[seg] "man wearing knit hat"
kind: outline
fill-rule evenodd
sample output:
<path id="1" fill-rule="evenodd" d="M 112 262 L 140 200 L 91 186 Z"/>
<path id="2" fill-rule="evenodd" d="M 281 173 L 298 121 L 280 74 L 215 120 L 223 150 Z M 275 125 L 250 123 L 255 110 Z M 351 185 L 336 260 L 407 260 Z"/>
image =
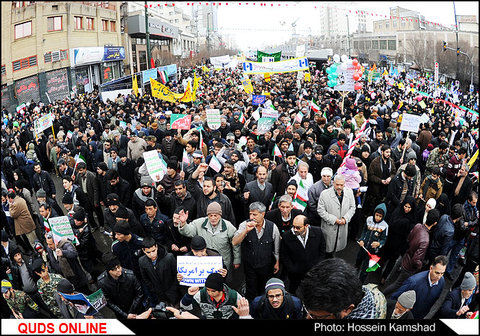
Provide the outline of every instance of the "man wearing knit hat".
<path id="1" fill-rule="evenodd" d="M 414 178 L 417 173 L 415 165 L 407 164 L 403 171 L 394 177 L 391 181 L 388 186 L 386 199 L 387 213 L 391 214 L 403 201 L 408 195 L 414 197 L 415 188 L 415 184 L 419 185 L 419 179 L 414 182 Z M 387 217 L 387 221 L 390 219 Z"/>
<path id="2" fill-rule="evenodd" d="M 241 260 L 241 253 L 240 246 L 232 246 L 232 240 L 237 229 L 229 221 L 222 218 L 222 209 L 219 203 L 213 202 L 207 206 L 207 217 L 198 218 L 187 224 L 188 212 L 179 212 L 179 233 L 187 237 L 193 237 L 198 235 L 204 238 L 206 242 L 206 247 L 218 251 L 222 256 L 228 272 L 227 282 L 230 281 L 232 274 L 232 264 L 235 269 L 239 268 Z"/>
<path id="3" fill-rule="evenodd" d="M 248 313 L 248 301 L 237 292 L 229 287 L 224 283 L 224 279 L 220 273 L 211 273 L 206 279 L 204 288 L 200 289 L 195 286 L 189 287 L 188 291 L 181 300 L 180 305 L 184 309 L 189 310 L 200 311 L 201 316 L 206 319 L 231 319 L 242 318 L 247 319 L 252 317 Z"/>
<path id="4" fill-rule="evenodd" d="M 142 255 L 143 242 L 143 238 L 138 236 L 132 232 L 129 223 L 123 220 L 121 220 L 115 224 L 113 230 L 116 240 L 112 244 L 111 248 L 113 253 L 118 257 L 121 262 L 122 267 L 133 271 L 140 279 L 140 271 L 138 262 L 138 258 Z"/>
<path id="5" fill-rule="evenodd" d="M 257 297 L 250 303 L 250 311 L 251 315 L 254 319 L 273 320 L 281 320 L 292 319 L 299 320 L 304 319 L 304 313 L 301 300 L 287 292 L 283 281 L 277 278 L 272 278 L 265 284 L 265 294 Z"/>
<path id="6" fill-rule="evenodd" d="M 460 286 L 451 290 L 448 294 L 438 314 L 438 318 L 471 318 L 473 312 L 469 310 L 477 307 L 478 303 L 472 294 L 478 285 L 476 280 L 472 273 L 466 272 Z"/>
<path id="7" fill-rule="evenodd" d="M 49 204 L 56 212 L 58 215 L 63 214 L 63 212 L 62 210 L 55 199 L 49 198 L 46 193 L 43 189 L 39 189 L 36 193 L 36 197 L 38 204 L 45 203 Z"/>
<path id="8" fill-rule="evenodd" d="M 296 165 L 297 158 L 295 152 L 291 151 L 287 151 L 285 155 L 285 161 L 280 164 L 272 171 L 271 182 L 273 186 L 273 190 L 276 194 L 276 197 L 280 197 L 281 195 L 285 194 L 285 190 L 288 182 L 297 172 L 297 163 Z"/>
<path id="9" fill-rule="evenodd" d="M 153 180 L 150 176 L 142 176 L 140 180 L 140 187 L 133 192 L 132 203 L 132 209 L 137 218 L 140 218 L 141 215 L 145 213 L 145 204 L 148 199 L 152 199 L 158 204 L 157 200 L 159 196 L 159 193 L 155 187 L 155 184 Z"/>
<path id="10" fill-rule="evenodd" d="M 416 301 L 416 294 L 414 290 L 410 290 L 403 293 L 398 297 L 397 301 L 391 300 L 387 300 L 387 319 L 412 319 L 414 318 L 411 311 Z"/>

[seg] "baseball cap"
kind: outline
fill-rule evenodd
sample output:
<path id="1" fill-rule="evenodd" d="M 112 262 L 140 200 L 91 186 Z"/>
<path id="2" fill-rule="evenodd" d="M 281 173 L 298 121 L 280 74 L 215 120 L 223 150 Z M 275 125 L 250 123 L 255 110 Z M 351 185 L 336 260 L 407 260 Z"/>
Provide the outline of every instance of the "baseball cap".
<path id="1" fill-rule="evenodd" d="M 1 281 L 1 291 L 2 293 L 6 293 L 11 287 L 12 289 L 12 285 L 7 279 L 6 281 L 5 279 Z"/>

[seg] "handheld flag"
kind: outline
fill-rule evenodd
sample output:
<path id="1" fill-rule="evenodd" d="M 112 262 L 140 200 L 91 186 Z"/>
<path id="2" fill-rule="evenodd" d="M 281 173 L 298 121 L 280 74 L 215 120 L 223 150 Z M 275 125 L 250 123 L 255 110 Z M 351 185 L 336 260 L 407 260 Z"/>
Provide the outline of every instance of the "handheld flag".
<path id="1" fill-rule="evenodd" d="M 308 191 L 305 187 L 302 180 L 300 180 L 295 197 L 292 203 L 293 207 L 302 211 L 304 211 L 307 205 L 308 197 Z"/>
<path id="2" fill-rule="evenodd" d="M 222 169 L 222 165 L 220 161 L 218 160 L 216 156 L 212 156 L 211 161 L 210 159 L 209 167 L 210 167 L 218 173 Z"/>
<path id="3" fill-rule="evenodd" d="M 472 157 L 467 164 L 468 164 L 470 170 L 477 159 L 478 157 L 479 151 L 477 148 L 477 151 L 475 153 Z"/>
<path id="4" fill-rule="evenodd" d="M 311 103 L 310 101 L 311 110 L 315 113 L 319 112 L 320 110 L 320 108 L 314 99 L 312 97 Z"/>
<path id="5" fill-rule="evenodd" d="M 278 146 L 276 145 L 278 144 L 275 144 L 272 154 L 273 157 L 278 157 L 282 158 L 282 154 Z"/>
<path id="6" fill-rule="evenodd" d="M 189 167 L 188 166 L 190 165 L 190 161 L 188 157 L 188 155 L 185 149 L 184 148 L 182 159 L 182 171 L 183 171 L 185 166 Z"/>
<path id="7" fill-rule="evenodd" d="M 132 75 L 132 89 L 134 92 L 135 96 L 139 97 L 138 96 L 139 92 L 138 88 L 138 84 L 136 75 Z"/>
<path id="8" fill-rule="evenodd" d="M 378 263 L 378 262 L 380 259 L 380 257 L 376 255 L 370 253 L 365 247 L 360 245 L 366 252 L 368 254 L 369 258 L 369 262 L 368 267 L 366 270 L 366 272 L 373 272 L 377 270 L 380 266 Z"/>
<path id="9" fill-rule="evenodd" d="M 241 123 L 245 123 L 246 119 L 243 112 L 239 112 L 241 113 L 239 119 L 239 120 Z"/>

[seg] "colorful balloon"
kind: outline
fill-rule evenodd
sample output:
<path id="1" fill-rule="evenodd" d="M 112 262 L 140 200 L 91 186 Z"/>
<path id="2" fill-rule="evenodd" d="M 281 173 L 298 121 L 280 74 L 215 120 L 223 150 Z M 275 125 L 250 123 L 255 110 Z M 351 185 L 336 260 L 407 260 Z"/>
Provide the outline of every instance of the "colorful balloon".
<path id="1" fill-rule="evenodd" d="M 335 63 L 339 63 L 341 58 L 340 57 L 338 54 L 335 54 L 333 57 L 333 59 Z"/>
<path id="2" fill-rule="evenodd" d="M 341 57 L 341 61 L 344 62 L 346 62 L 348 60 L 348 56 L 346 55 L 342 55 Z"/>
<path id="3" fill-rule="evenodd" d="M 357 59 L 355 57 L 352 61 L 352 64 L 355 66 L 357 66 L 359 63 Z"/>
<path id="4" fill-rule="evenodd" d="M 357 81 L 360 79 L 360 74 L 356 72 L 353 74 L 353 78 L 356 82 Z"/>
<path id="5" fill-rule="evenodd" d="M 355 83 L 354 85 L 354 89 L 357 90 L 358 90 L 362 89 L 362 85 L 363 87 L 362 83 Z"/>

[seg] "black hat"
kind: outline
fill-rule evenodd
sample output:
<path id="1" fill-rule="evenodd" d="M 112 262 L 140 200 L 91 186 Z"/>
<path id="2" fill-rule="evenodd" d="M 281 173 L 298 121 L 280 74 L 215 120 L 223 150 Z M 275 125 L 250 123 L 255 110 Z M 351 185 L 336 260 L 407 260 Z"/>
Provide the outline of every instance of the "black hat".
<path id="1" fill-rule="evenodd" d="M 108 171 L 108 168 L 105 162 L 104 163 L 103 161 L 99 163 L 97 167 L 104 171 Z"/>
<path id="2" fill-rule="evenodd" d="M 67 193 L 63 196 L 62 203 L 65 204 L 71 204 L 75 203 L 73 201 L 73 196 L 72 198 L 71 194 Z"/>
<path id="3" fill-rule="evenodd" d="M 112 270 L 117 266 L 121 264 L 118 258 L 114 254 L 109 252 L 109 253 L 104 254 L 102 258 L 102 263 L 104 264 L 105 268 L 107 271 Z"/>
<path id="4" fill-rule="evenodd" d="M 79 221 L 84 221 L 86 216 L 85 211 L 84 209 L 80 207 L 77 211 L 76 210 L 73 216 L 73 219 Z"/>
<path id="5" fill-rule="evenodd" d="M 66 294 L 73 293 L 74 291 L 74 287 L 72 283 L 69 280 L 65 279 L 61 279 L 57 285 L 57 291 L 63 293 L 68 293 Z"/>
<path id="6" fill-rule="evenodd" d="M 202 250 L 206 248 L 206 242 L 204 238 L 200 236 L 196 235 L 191 240 L 191 249 L 194 250 L 198 251 Z"/>
<path id="7" fill-rule="evenodd" d="M 44 265 L 43 260 L 44 259 L 38 258 L 34 260 L 33 259 L 32 265 L 31 267 L 34 272 L 41 273 L 41 272 L 44 268 Z"/>
<path id="8" fill-rule="evenodd" d="M 178 161 L 173 160 L 169 160 L 167 164 L 167 168 L 170 168 L 176 170 L 178 165 L 177 162 Z"/>
<path id="9" fill-rule="evenodd" d="M 294 151 L 287 151 L 285 157 L 295 156 L 296 158 L 296 155 Z"/>
<path id="10" fill-rule="evenodd" d="M 1 233 L 1 241 L 3 242 L 7 242 L 8 240 L 8 233 L 7 235 L 6 231 L 2 230 Z"/>
<path id="11" fill-rule="evenodd" d="M 125 218 L 123 219 L 129 218 L 129 215 L 127 209 L 124 207 L 119 207 L 115 213 L 115 217 L 118 218 Z"/>
<path id="12" fill-rule="evenodd" d="M 119 157 L 127 157 L 127 155 L 126 151 L 122 149 L 122 150 L 119 151 Z"/>
<path id="13" fill-rule="evenodd" d="M 309 148 L 313 148 L 312 143 L 311 145 L 310 141 L 306 141 L 304 144 L 304 149 Z"/>
<path id="14" fill-rule="evenodd" d="M 296 187 L 297 189 L 298 187 L 296 180 L 293 179 L 289 181 L 288 182 L 286 186 L 286 188 L 290 185 L 292 185 Z"/>
<path id="15" fill-rule="evenodd" d="M 416 173 L 416 169 L 414 165 L 412 165 L 408 164 L 405 169 L 405 174 L 410 177 L 414 177 Z"/>
<path id="16" fill-rule="evenodd" d="M 223 291 L 224 279 L 219 273 L 211 273 L 207 278 L 205 282 L 205 288 L 209 288 L 218 291 Z"/>
<path id="17" fill-rule="evenodd" d="M 114 232 L 117 233 L 125 235 L 127 235 L 131 234 L 131 230 L 129 225 L 128 223 L 124 221 L 119 221 L 121 222 L 116 223 L 113 229 Z"/>
<path id="18" fill-rule="evenodd" d="M 111 193 L 107 195 L 107 206 L 114 205 L 118 205 L 120 204 L 119 197 L 118 195 L 114 193 Z"/>

